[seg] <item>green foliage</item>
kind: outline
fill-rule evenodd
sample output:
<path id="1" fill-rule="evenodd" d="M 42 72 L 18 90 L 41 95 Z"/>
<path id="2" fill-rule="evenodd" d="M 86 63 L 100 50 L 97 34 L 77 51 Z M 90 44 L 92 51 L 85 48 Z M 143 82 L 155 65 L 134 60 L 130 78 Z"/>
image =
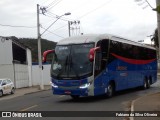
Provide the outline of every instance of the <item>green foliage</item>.
<path id="1" fill-rule="evenodd" d="M 151 40 L 152 41 L 154 42 L 154 46 L 159 48 L 158 35 L 158 29 L 156 29 L 154 34 Z"/>
<path id="2" fill-rule="evenodd" d="M 38 62 L 38 44 L 36 43 L 38 43 L 37 39 L 31 38 L 19 38 L 18 41 L 20 42 L 31 49 L 32 53 L 32 62 Z M 41 39 L 41 42 L 42 56 L 44 51 L 54 49 L 56 45 L 56 42 L 49 41 L 45 39 Z M 49 55 L 47 59 L 49 61 L 51 61 L 52 57 L 52 55 Z"/>
<path id="3" fill-rule="evenodd" d="M 159 6 L 157 6 L 156 10 L 159 14 L 160 12 L 160 4 Z"/>

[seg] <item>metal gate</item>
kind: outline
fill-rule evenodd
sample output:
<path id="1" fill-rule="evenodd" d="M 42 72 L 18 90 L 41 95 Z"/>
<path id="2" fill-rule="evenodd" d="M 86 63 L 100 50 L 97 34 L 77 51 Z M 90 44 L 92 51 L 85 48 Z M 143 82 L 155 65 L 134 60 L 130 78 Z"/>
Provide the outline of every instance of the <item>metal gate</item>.
<path id="1" fill-rule="evenodd" d="M 15 78 L 14 82 L 16 83 L 14 83 L 16 88 L 28 87 L 29 85 L 29 78 L 28 65 L 20 64 L 13 64 L 14 68 L 14 80 Z"/>

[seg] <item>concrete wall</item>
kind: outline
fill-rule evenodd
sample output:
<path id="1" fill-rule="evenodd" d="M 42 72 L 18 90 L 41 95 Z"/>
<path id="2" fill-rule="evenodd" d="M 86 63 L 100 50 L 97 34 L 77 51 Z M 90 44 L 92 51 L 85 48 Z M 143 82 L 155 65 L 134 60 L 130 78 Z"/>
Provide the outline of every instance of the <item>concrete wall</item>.
<path id="1" fill-rule="evenodd" d="M 0 37 L 0 78 L 10 78 L 13 82 L 15 81 L 14 78 L 14 71 L 12 61 L 13 60 L 12 53 L 12 42 L 13 41 L 9 40 L 4 39 L 6 38 Z"/>
<path id="2" fill-rule="evenodd" d="M 15 85 L 16 88 L 28 87 L 29 85 L 29 78 L 28 69 L 28 65 L 20 64 L 15 64 L 13 65 L 14 67 L 14 71 Z"/>
<path id="3" fill-rule="evenodd" d="M 11 64 L 7 64 L 9 65 L 5 64 L 7 65 L 0 64 L 0 78 L 10 78 L 14 83 L 14 72 L 13 65 Z"/>
<path id="4" fill-rule="evenodd" d="M 29 49 L 27 49 L 27 56 L 28 70 L 28 74 L 29 78 L 28 76 L 29 82 L 29 86 L 32 86 L 32 59 L 31 50 Z"/>
<path id="5" fill-rule="evenodd" d="M 12 41 L 10 40 L 5 40 L 4 38 L 0 37 L 0 57 L 1 55 L 0 59 L 0 63 L 1 65 L 4 64 L 8 64 L 6 65 L 11 64 L 12 64 L 13 57 L 12 56 Z"/>
<path id="6" fill-rule="evenodd" d="M 14 69 L 15 79 L 15 87 L 18 88 L 27 87 L 32 86 L 32 63 L 31 50 L 27 48 L 26 47 L 27 59 L 27 64 L 15 64 L 13 65 Z"/>
<path id="7" fill-rule="evenodd" d="M 32 84 L 33 86 L 38 85 L 40 85 L 41 81 L 39 81 L 40 77 L 39 79 L 40 75 L 39 77 L 39 66 L 37 65 L 33 65 L 32 68 Z M 50 74 L 50 69 L 51 65 L 43 65 L 43 69 L 44 67 L 43 72 L 43 76 L 42 74 L 43 78 L 43 81 L 44 85 L 50 85 L 50 79 L 51 81 Z"/>
<path id="8" fill-rule="evenodd" d="M 32 86 L 32 63 L 31 50 L 27 48 L 23 48 L 26 50 L 26 58 L 27 64 L 18 64 L 14 63 L 13 65 L 13 52 L 12 47 L 13 49 L 12 43 L 13 41 L 9 39 L 7 41 L 6 38 L 2 37 L 0 37 L 0 57 L 1 55 L 0 60 L 0 78 L 9 78 L 13 81 L 16 88 L 20 88 L 25 87 Z M 21 47 L 20 45 L 19 47 Z"/>

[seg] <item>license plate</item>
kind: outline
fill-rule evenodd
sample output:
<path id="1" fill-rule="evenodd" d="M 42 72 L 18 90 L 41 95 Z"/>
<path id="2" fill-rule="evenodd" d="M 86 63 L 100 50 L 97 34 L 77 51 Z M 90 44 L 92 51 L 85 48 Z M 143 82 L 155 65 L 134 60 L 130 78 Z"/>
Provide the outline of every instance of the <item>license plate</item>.
<path id="1" fill-rule="evenodd" d="M 69 91 L 65 91 L 65 94 L 71 94 L 71 92 Z"/>

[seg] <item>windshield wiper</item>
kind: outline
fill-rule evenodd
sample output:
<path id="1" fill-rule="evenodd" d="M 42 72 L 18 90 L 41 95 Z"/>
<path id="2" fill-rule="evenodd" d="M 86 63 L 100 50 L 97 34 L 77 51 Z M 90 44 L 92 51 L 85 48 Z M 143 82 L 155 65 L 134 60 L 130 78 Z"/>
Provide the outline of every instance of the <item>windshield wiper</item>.
<path id="1" fill-rule="evenodd" d="M 66 67 L 68 64 L 68 57 L 67 55 L 65 62 L 64 67 L 65 65 L 65 72 L 67 67 Z"/>
<path id="2" fill-rule="evenodd" d="M 72 56 L 71 55 L 70 62 L 70 66 L 69 70 L 70 72 L 72 67 L 73 68 L 73 72 L 74 71 L 77 78 L 79 79 L 80 78 L 76 69 L 74 69 L 72 60 Z"/>
<path id="3" fill-rule="evenodd" d="M 67 55 L 64 65 L 64 69 L 61 69 L 57 75 L 57 78 L 59 78 L 61 74 L 62 74 L 64 70 L 66 71 L 67 70 L 66 67 L 68 63 L 68 57 Z"/>

